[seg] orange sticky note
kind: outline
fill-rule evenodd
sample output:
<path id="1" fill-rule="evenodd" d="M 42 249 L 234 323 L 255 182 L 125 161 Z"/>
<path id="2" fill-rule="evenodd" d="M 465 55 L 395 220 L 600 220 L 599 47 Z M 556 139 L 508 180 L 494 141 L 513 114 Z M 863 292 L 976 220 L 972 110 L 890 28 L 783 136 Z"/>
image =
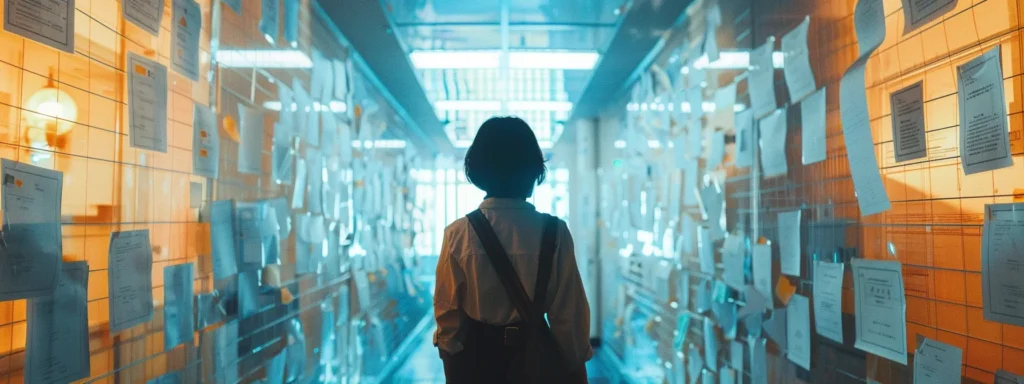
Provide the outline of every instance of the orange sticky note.
<path id="1" fill-rule="evenodd" d="M 135 72 L 139 75 L 144 75 L 144 76 L 148 74 L 146 67 L 140 64 L 136 64 L 134 70 L 135 68 Z"/>
<path id="2" fill-rule="evenodd" d="M 792 284 L 787 276 L 780 276 L 779 280 L 776 287 L 776 295 L 781 301 L 783 305 L 787 305 L 791 296 L 796 293 L 796 286 Z"/>
<path id="3" fill-rule="evenodd" d="M 204 158 L 207 157 L 208 157 L 208 151 L 205 149 L 201 149 L 200 152 L 200 156 Z"/>

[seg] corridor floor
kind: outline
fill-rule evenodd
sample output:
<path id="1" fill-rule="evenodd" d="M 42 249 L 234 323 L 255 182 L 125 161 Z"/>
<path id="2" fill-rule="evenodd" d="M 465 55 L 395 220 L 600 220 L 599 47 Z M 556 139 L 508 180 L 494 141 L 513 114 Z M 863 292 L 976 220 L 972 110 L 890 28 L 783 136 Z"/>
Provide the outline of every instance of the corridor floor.
<path id="1" fill-rule="evenodd" d="M 411 384 L 444 383 L 443 366 L 438 356 L 436 348 L 432 345 L 433 328 L 419 336 L 420 340 L 419 346 L 410 355 L 407 362 L 396 371 L 390 382 L 396 384 Z M 587 364 L 589 379 L 590 384 L 606 384 L 615 383 L 613 376 L 596 358 Z"/>

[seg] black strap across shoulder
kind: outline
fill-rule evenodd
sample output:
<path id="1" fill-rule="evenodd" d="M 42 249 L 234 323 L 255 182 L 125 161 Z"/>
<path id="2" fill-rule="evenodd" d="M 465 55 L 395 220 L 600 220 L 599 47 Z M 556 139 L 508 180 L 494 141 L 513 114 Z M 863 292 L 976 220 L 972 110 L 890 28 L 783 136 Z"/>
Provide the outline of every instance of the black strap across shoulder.
<path id="1" fill-rule="evenodd" d="M 524 321 L 532 327 L 536 327 L 546 323 L 544 318 L 548 287 L 550 282 L 553 266 L 553 258 L 557 241 L 558 219 L 551 215 L 546 216 L 542 240 L 541 251 L 538 263 L 538 271 L 534 297 L 531 301 L 505 250 L 502 246 L 489 222 L 480 210 L 475 210 L 467 216 L 471 225 L 481 242 L 487 255 L 493 266 L 513 305 Z"/>

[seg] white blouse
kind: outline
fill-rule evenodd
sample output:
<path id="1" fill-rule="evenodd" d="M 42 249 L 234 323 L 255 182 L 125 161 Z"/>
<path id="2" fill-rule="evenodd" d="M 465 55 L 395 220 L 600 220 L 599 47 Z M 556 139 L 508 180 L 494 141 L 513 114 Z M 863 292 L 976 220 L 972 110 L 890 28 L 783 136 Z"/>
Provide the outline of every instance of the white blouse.
<path id="1" fill-rule="evenodd" d="M 512 324 L 520 320 L 481 243 L 466 218 L 462 217 L 446 228 L 436 272 L 434 307 L 437 330 L 434 336 L 434 343 L 444 351 L 454 354 L 462 350 L 465 333 L 461 331 L 466 316 L 482 323 L 498 325 Z M 589 342 L 590 322 L 590 310 L 575 258 L 573 239 L 564 221 L 559 220 L 558 237 L 548 296 L 547 319 L 567 362 L 581 364 L 593 357 L 593 350 Z M 533 297 L 545 217 L 525 200 L 489 198 L 481 204 L 480 208 L 491 224 L 528 294 Z"/>

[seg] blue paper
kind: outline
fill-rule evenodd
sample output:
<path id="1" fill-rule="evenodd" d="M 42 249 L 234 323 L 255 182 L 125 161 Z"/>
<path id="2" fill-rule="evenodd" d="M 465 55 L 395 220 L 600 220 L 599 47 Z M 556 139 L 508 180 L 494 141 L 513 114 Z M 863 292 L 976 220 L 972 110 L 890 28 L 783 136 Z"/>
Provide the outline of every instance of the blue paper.
<path id="1" fill-rule="evenodd" d="M 164 268 L 164 325 L 165 350 L 170 350 L 183 343 L 192 343 L 194 339 L 193 298 L 193 263 L 173 265 Z"/>

